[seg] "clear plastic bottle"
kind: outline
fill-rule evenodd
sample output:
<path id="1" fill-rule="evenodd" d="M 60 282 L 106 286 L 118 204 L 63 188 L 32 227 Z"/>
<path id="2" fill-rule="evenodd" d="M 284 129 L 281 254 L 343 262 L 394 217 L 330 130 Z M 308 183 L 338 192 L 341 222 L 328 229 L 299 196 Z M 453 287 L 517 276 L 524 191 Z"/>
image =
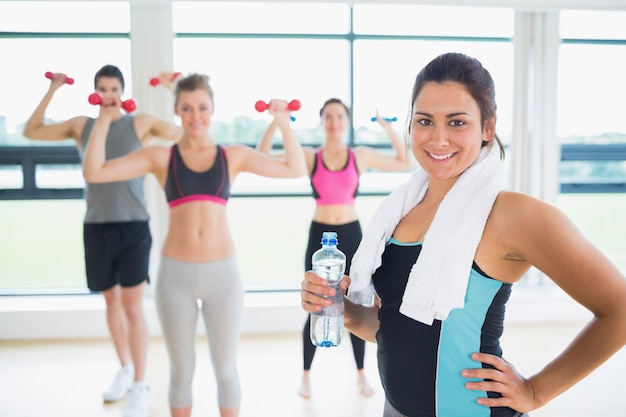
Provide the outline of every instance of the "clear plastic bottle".
<path id="1" fill-rule="evenodd" d="M 337 290 L 331 306 L 324 306 L 320 312 L 311 313 L 310 339 L 314 345 L 322 347 L 332 347 L 337 346 L 341 343 L 344 331 L 344 306 L 342 292 L 339 284 L 343 277 L 345 270 L 346 258 L 344 253 L 337 249 L 338 241 L 336 232 L 323 232 L 321 241 L 322 247 L 313 254 L 312 259 L 313 271 L 319 276 L 329 281 L 329 286 Z"/>

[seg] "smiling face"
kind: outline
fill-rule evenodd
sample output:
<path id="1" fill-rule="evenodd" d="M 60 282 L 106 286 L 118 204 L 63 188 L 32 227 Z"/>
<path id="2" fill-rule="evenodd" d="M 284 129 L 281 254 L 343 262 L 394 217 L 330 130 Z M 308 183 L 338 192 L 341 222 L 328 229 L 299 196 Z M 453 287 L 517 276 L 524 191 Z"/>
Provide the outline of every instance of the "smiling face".
<path id="1" fill-rule="evenodd" d="M 213 112 L 213 107 L 211 98 L 208 92 L 203 89 L 198 89 L 191 91 L 181 91 L 178 95 L 175 110 L 176 115 L 180 117 L 182 125 L 187 135 L 194 136 L 199 136 L 206 135 L 210 124 L 211 116 Z"/>
<path id="2" fill-rule="evenodd" d="M 412 148 L 415 158 L 431 179 L 444 181 L 457 179 L 477 158 L 483 143 L 492 140 L 495 134 L 495 116 L 485 121 L 483 126 L 480 108 L 477 103 L 462 84 L 455 82 L 446 82 L 442 83 L 428 82 L 423 87 L 414 101 L 412 119 L 410 125 L 410 133 Z"/>

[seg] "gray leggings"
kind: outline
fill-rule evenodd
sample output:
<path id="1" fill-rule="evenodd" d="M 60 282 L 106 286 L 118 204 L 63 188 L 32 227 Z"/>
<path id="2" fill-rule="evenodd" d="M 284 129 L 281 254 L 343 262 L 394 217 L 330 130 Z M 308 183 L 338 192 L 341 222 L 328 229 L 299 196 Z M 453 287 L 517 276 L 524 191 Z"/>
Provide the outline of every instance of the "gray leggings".
<path id="1" fill-rule="evenodd" d="M 195 365 L 195 351 L 198 310 L 200 309 L 204 319 L 210 354 L 218 389 L 218 403 L 220 407 L 229 408 L 239 407 L 241 398 L 241 388 L 236 363 L 243 311 L 243 299 L 244 291 L 237 262 L 235 257 L 208 263 L 190 263 L 162 256 L 156 288 L 156 306 L 170 361 L 170 374 L 169 403 L 171 408 L 182 408 L 192 404 L 192 383 Z"/>

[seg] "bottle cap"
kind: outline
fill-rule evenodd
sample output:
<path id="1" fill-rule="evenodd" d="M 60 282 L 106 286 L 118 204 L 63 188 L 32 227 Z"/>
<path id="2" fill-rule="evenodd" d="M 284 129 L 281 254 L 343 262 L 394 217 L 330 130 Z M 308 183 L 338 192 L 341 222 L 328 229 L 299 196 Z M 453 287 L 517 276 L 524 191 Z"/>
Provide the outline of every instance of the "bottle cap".
<path id="1" fill-rule="evenodd" d="M 338 243 L 337 237 L 337 233 L 335 232 L 323 232 L 322 237 L 321 244 L 324 245 L 337 245 Z"/>

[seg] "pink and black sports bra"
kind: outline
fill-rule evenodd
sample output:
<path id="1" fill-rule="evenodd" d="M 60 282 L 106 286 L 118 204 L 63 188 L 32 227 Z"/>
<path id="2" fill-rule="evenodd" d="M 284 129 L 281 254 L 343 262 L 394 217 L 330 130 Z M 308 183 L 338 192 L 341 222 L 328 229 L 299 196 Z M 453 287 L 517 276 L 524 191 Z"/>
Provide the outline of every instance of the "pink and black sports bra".
<path id="1" fill-rule="evenodd" d="M 352 149 L 348 149 L 348 159 L 345 165 L 342 169 L 335 171 L 329 170 L 324 164 L 322 157 L 321 147 L 316 151 L 316 156 L 311 176 L 311 185 L 313 189 L 313 194 L 317 205 L 353 205 L 358 190 L 359 182 L 359 174 Z"/>
<path id="2" fill-rule="evenodd" d="M 181 156 L 177 143 L 171 147 L 170 159 L 165 187 L 165 194 L 170 208 L 189 202 L 196 201 L 210 201 L 225 205 L 230 195 L 230 188 L 228 172 L 228 167 L 225 152 L 221 146 L 217 145 L 217 153 L 214 164 L 207 170 L 203 172 L 197 172 L 193 171 L 186 166 Z"/>

